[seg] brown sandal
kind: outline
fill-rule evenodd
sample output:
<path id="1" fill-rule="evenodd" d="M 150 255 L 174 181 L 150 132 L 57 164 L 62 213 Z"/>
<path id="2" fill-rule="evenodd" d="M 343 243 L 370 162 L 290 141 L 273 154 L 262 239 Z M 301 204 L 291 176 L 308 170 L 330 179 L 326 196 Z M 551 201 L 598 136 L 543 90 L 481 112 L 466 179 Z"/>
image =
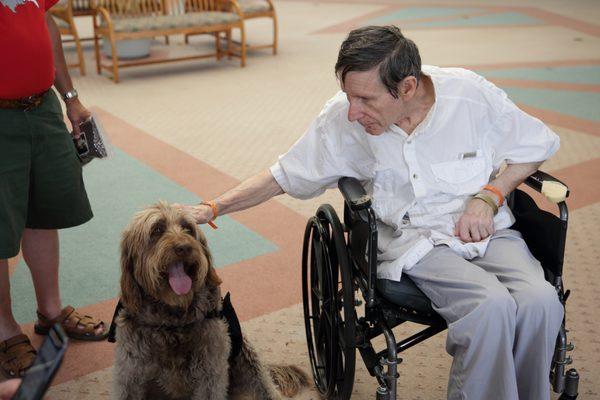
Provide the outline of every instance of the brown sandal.
<path id="1" fill-rule="evenodd" d="M 99 341 L 103 340 L 108 336 L 108 332 L 103 321 L 94 320 L 92 316 L 79 314 L 72 306 L 66 306 L 57 317 L 50 319 L 37 312 L 38 320 L 34 327 L 36 334 L 47 334 L 52 326 L 56 323 L 60 324 L 70 338 L 87 341 Z M 104 328 L 102 333 L 96 335 L 95 331 L 100 327 Z"/>
<path id="2" fill-rule="evenodd" d="M 24 334 L 19 334 L 0 343 L 0 369 L 5 377 L 9 379 L 13 378 L 22 377 L 27 369 L 32 365 L 37 353 L 31 344 L 29 338 Z"/>

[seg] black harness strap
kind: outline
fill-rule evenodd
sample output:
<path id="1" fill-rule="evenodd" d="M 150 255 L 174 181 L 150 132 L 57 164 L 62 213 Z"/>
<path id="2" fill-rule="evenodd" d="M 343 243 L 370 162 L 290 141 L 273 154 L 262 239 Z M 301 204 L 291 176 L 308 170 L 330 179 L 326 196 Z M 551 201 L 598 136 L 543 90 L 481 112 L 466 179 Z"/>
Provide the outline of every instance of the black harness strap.
<path id="1" fill-rule="evenodd" d="M 119 313 L 123 308 L 123 306 L 121 300 L 119 299 L 115 309 L 109 330 L 108 338 L 108 342 L 113 343 L 117 342 L 116 341 L 116 330 L 117 326 L 116 323 L 116 319 Z"/>
<path id="2" fill-rule="evenodd" d="M 230 299 L 230 294 L 228 291 L 223 300 L 223 307 L 221 313 L 221 317 L 225 319 L 228 323 L 228 329 L 231 342 L 231 348 L 229 358 L 230 364 L 240 353 L 242 349 L 243 339 L 240 323 Z"/>
<path id="3" fill-rule="evenodd" d="M 231 348 L 229 358 L 230 364 L 239 355 L 242 349 L 243 339 L 240 323 L 230 299 L 230 293 L 228 292 L 222 300 L 223 306 L 221 313 L 213 310 L 204 315 L 206 319 L 215 318 L 222 318 L 228 323 L 228 331 L 231 342 Z M 120 312 L 124 308 L 121 301 L 119 300 L 114 312 L 108 335 L 108 342 L 115 343 L 116 341 L 116 319 Z M 171 329 L 184 329 L 190 327 L 196 323 L 194 323 L 179 327 L 168 327 L 162 326 L 162 328 Z"/>

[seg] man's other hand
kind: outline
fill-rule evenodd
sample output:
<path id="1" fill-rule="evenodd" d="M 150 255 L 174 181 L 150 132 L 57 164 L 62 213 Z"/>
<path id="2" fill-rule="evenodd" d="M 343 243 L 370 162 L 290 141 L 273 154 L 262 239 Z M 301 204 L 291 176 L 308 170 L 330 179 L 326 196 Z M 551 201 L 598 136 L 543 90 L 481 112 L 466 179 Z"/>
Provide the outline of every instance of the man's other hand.
<path id="1" fill-rule="evenodd" d="M 73 99 L 65 102 L 67 111 L 67 116 L 71 123 L 73 130 L 73 136 L 78 139 L 80 135 L 80 130 L 79 125 L 90 117 L 91 113 L 84 107 L 78 99 Z"/>
<path id="2" fill-rule="evenodd" d="M 205 204 L 200 204 L 193 206 L 175 203 L 174 202 L 173 206 L 178 208 L 187 213 L 191 214 L 196 221 L 197 224 L 203 224 L 207 223 L 213 219 L 213 212 L 211 207 Z"/>
<path id="3" fill-rule="evenodd" d="M 494 233 L 494 225 L 493 220 L 494 212 L 491 206 L 481 200 L 475 198 L 470 200 L 465 209 L 465 210 L 457 222 L 455 228 L 455 235 L 459 237 L 463 242 L 478 242 L 485 239 Z"/>
<path id="4" fill-rule="evenodd" d="M 11 379 L 6 381 L 0 382 L 0 400 L 9 400 L 13 397 L 17 390 L 21 382 L 21 379 Z"/>

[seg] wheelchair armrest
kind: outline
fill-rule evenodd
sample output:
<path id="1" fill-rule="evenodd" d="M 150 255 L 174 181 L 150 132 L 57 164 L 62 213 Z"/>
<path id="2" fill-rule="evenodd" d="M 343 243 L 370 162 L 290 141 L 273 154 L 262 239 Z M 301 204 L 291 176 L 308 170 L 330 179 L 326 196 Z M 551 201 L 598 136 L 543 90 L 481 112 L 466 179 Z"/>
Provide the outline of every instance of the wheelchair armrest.
<path id="1" fill-rule="evenodd" d="M 559 203 L 564 201 L 569 196 L 570 192 L 566 184 L 546 173 L 542 171 L 538 170 L 527 178 L 524 183 L 538 192 L 543 194 L 551 203 Z"/>
<path id="2" fill-rule="evenodd" d="M 338 186 L 342 194 L 345 201 L 352 211 L 364 210 L 371 206 L 371 198 L 357 179 L 349 177 L 343 177 L 338 182 Z"/>

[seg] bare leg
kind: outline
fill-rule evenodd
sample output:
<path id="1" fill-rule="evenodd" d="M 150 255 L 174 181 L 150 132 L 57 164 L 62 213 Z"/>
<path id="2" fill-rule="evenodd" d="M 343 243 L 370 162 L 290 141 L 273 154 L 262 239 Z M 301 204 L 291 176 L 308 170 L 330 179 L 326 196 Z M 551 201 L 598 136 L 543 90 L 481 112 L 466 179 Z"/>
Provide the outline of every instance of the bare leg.
<path id="1" fill-rule="evenodd" d="M 21 333 L 21 329 L 15 320 L 12 313 L 11 304 L 9 279 L 8 264 L 8 260 L 0 260 L 0 341 L 3 341 Z"/>
<path id="2" fill-rule="evenodd" d="M 35 290 L 38 307 L 38 311 L 49 319 L 53 319 L 59 315 L 62 309 L 58 279 L 59 261 L 59 240 L 57 230 L 43 230 L 25 229 L 22 244 L 23 257 L 31 272 L 33 282 Z M 95 332 L 100 335 L 103 331 L 103 327 L 99 327 Z"/>
<path id="3" fill-rule="evenodd" d="M 59 315 L 62 310 L 58 280 L 59 260 L 59 245 L 58 232 L 55 230 L 43 230 L 25 229 L 22 242 L 22 250 L 24 259 L 30 270 L 35 290 L 38 307 L 40 313 L 49 318 L 53 318 Z"/>

